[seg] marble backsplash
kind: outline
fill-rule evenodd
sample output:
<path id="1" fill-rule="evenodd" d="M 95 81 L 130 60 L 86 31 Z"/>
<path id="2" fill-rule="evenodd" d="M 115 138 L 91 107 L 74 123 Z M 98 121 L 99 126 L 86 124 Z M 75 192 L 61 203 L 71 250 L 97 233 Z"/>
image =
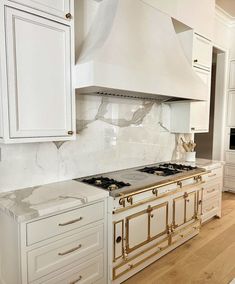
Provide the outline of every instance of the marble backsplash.
<path id="1" fill-rule="evenodd" d="M 62 143 L 58 142 L 21 144 L 9 145 L 1 145 L 0 180 L 0 192 L 70 179 L 100 173 L 142 165 L 179 158 L 182 152 L 181 148 L 177 143 L 181 135 L 174 135 L 169 132 L 170 111 L 168 106 L 160 102 L 134 99 L 128 99 L 109 97 L 88 96 L 77 95 L 77 104 L 76 108 L 77 116 L 77 140 L 75 141 Z"/>

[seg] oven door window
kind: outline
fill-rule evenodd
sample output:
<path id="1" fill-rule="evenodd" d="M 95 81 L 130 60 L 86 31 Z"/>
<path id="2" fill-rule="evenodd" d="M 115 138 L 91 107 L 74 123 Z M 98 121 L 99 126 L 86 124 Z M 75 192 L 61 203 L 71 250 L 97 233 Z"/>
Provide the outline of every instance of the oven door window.
<path id="1" fill-rule="evenodd" d="M 231 150 L 235 150 L 235 128 L 231 128 L 230 131 L 230 144 L 229 149 Z"/>

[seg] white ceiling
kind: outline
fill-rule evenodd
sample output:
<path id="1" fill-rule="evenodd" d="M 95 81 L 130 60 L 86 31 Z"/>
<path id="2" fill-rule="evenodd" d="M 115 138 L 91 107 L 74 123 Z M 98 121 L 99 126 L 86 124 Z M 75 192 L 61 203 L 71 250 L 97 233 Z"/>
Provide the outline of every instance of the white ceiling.
<path id="1" fill-rule="evenodd" d="M 233 17 L 235 17 L 235 0 L 216 0 L 216 4 L 220 6 L 222 9 Z"/>

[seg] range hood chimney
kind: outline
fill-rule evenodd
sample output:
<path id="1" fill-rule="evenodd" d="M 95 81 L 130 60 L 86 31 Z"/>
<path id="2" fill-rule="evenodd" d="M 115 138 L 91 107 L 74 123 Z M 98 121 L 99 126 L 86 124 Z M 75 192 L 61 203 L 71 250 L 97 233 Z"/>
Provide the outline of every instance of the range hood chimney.
<path id="1" fill-rule="evenodd" d="M 207 87 L 196 74 L 187 60 L 179 43 L 171 18 L 165 14 L 147 4 L 142 0 L 99 0 L 96 4 L 98 7 L 89 31 L 83 40 L 78 53 L 77 58 L 75 74 L 75 88 L 79 90 L 79 93 L 89 93 L 104 94 L 159 99 L 167 100 L 169 98 L 197 100 L 206 100 Z M 88 10 L 86 17 L 93 12 Z M 83 16 L 80 20 L 85 20 Z"/>

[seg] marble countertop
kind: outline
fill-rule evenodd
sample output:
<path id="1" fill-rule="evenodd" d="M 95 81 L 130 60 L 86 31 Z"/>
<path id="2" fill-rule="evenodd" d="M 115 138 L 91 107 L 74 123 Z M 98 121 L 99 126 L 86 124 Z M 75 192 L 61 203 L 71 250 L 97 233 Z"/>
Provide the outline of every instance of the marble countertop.
<path id="1" fill-rule="evenodd" d="M 225 163 L 223 161 L 219 161 L 206 159 L 197 158 L 195 162 L 187 162 L 184 160 L 178 160 L 172 161 L 170 162 L 182 163 L 187 165 L 196 166 L 202 168 L 206 168 L 204 169 L 210 170 L 223 166 Z"/>
<path id="2" fill-rule="evenodd" d="M 18 222 L 24 222 L 40 217 L 59 212 L 60 211 L 83 205 L 87 203 L 99 200 L 107 197 L 109 192 L 72 180 L 69 181 L 61 182 L 17 190 L 0 194 L 0 209 L 13 218 Z"/>

